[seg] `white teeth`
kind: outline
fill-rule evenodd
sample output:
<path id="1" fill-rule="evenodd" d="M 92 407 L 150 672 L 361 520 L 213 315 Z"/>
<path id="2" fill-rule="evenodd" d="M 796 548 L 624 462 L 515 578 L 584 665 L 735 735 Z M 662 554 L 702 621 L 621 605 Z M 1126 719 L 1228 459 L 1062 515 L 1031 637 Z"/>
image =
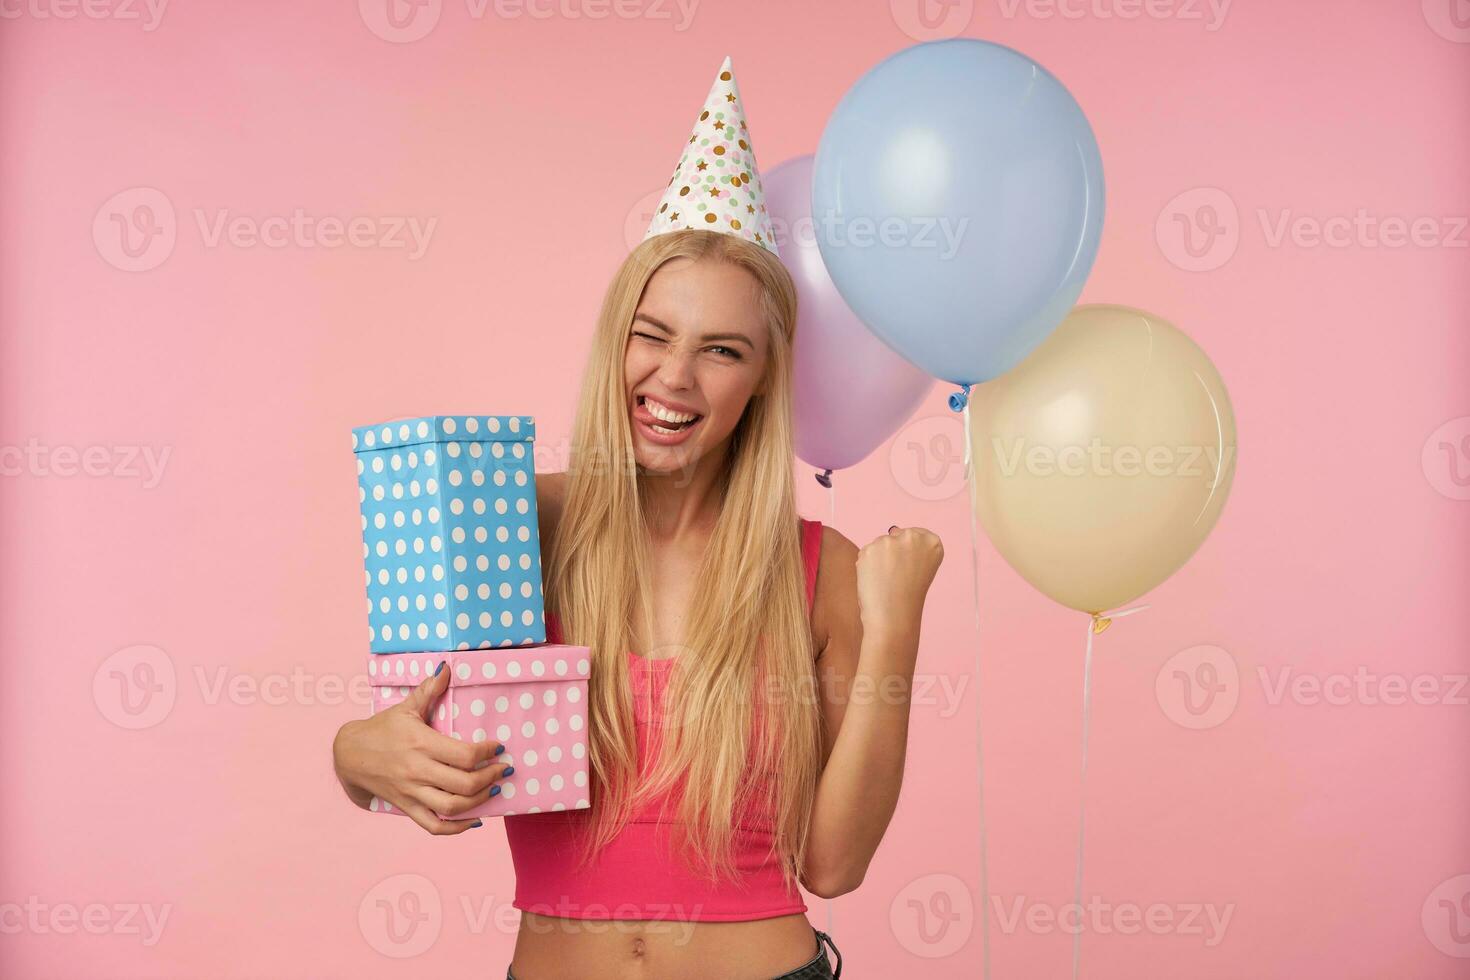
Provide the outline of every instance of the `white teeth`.
<path id="1" fill-rule="evenodd" d="M 688 414 L 676 412 L 663 406 L 645 395 L 645 404 L 651 414 L 662 421 L 674 423 L 682 423 L 691 421 L 699 417 L 694 414 Z"/>

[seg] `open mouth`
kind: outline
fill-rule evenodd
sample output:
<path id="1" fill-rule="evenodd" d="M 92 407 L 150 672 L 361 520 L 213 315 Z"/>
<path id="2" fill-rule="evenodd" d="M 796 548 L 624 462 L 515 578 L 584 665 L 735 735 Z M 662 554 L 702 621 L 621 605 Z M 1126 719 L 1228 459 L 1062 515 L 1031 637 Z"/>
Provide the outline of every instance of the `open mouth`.
<path id="1" fill-rule="evenodd" d="M 675 411 L 640 394 L 636 401 L 635 418 L 652 432 L 662 436 L 671 436 L 685 433 L 699 423 L 705 417 L 698 414 Z"/>

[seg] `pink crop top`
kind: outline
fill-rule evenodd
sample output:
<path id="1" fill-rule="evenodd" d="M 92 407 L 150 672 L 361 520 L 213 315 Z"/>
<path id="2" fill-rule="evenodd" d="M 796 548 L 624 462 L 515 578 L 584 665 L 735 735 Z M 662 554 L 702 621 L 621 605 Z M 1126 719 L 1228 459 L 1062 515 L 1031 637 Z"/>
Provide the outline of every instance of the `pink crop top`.
<path id="1" fill-rule="evenodd" d="M 579 844 L 574 835 L 587 824 L 590 810 L 530 812 L 505 816 L 504 822 L 516 876 L 514 907 L 543 915 L 582 919 L 660 919 L 714 921 L 755 920 L 805 911 L 807 906 L 796 889 L 788 889 L 774 857 L 768 855 L 773 838 L 770 821 L 750 814 L 734 828 L 731 858 L 741 877 L 737 885 L 726 878 L 715 884 L 690 871 L 669 832 L 675 817 L 664 816 L 663 803 L 668 802 L 667 814 L 676 814 L 675 802 L 666 795 L 638 811 L 585 869 L 577 869 Z M 644 706 L 651 703 L 658 711 L 673 659 L 648 660 L 629 650 L 630 677 L 637 707 L 635 714 L 640 768 L 648 759 L 648 737 Z M 812 606 L 820 550 L 821 522 L 800 520 L 808 609 Z M 560 642 L 560 632 L 554 616 L 547 615 L 548 642 Z M 526 763 L 516 757 L 513 740 L 506 748 L 518 770 Z"/>

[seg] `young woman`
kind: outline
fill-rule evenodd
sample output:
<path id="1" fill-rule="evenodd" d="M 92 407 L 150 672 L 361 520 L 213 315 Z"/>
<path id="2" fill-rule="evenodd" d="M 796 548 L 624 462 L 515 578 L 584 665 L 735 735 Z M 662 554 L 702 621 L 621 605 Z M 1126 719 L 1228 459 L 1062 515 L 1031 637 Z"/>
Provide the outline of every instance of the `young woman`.
<path id="1" fill-rule="evenodd" d="M 791 386 L 796 297 L 790 275 L 772 252 L 739 237 L 700 229 L 648 237 L 621 266 L 606 295 L 582 388 L 569 472 L 537 474 L 548 639 L 592 648 L 589 709 L 590 810 L 514 814 L 504 819 L 517 875 L 515 906 L 524 912 L 508 977 L 512 980 L 825 978 L 841 975 L 825 955 L 832 939 L 811 926 L 797 884 L 828 899 L 857 889 L 895 810 L 905 757 L 910 689 L 924 599 L 943 556 L 939 538 L 923 528 L 895 528 L 860 550 L 836 530 L 798 517 L 794 504 Z M 486 801 L 517 762 L 515 742 L 469 744 L 438 735 L 422 720 L 448 681 L 435 675 L 400 706 L 343 727 L 334 745 L 337 773 L 353 802 L 366 807 L 374 794 L 398 806 L 432 834 L 457 834 L 481 822 L 437 819 Z"/>

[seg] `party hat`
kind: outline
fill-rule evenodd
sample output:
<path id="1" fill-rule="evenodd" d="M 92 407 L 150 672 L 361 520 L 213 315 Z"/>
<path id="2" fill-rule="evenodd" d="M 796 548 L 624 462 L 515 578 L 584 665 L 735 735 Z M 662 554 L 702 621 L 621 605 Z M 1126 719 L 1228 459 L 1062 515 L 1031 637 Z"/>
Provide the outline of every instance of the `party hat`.
<path id="1" fill-rule="evenodd" d="M 779 256 L 765 204 L 765 197 L 730 57 L 726 57 L 703 105 L 675 171 L 665 191 L 644 238 L 685 228 L 700 228 L 732 234 L 762 246 Z"/>

